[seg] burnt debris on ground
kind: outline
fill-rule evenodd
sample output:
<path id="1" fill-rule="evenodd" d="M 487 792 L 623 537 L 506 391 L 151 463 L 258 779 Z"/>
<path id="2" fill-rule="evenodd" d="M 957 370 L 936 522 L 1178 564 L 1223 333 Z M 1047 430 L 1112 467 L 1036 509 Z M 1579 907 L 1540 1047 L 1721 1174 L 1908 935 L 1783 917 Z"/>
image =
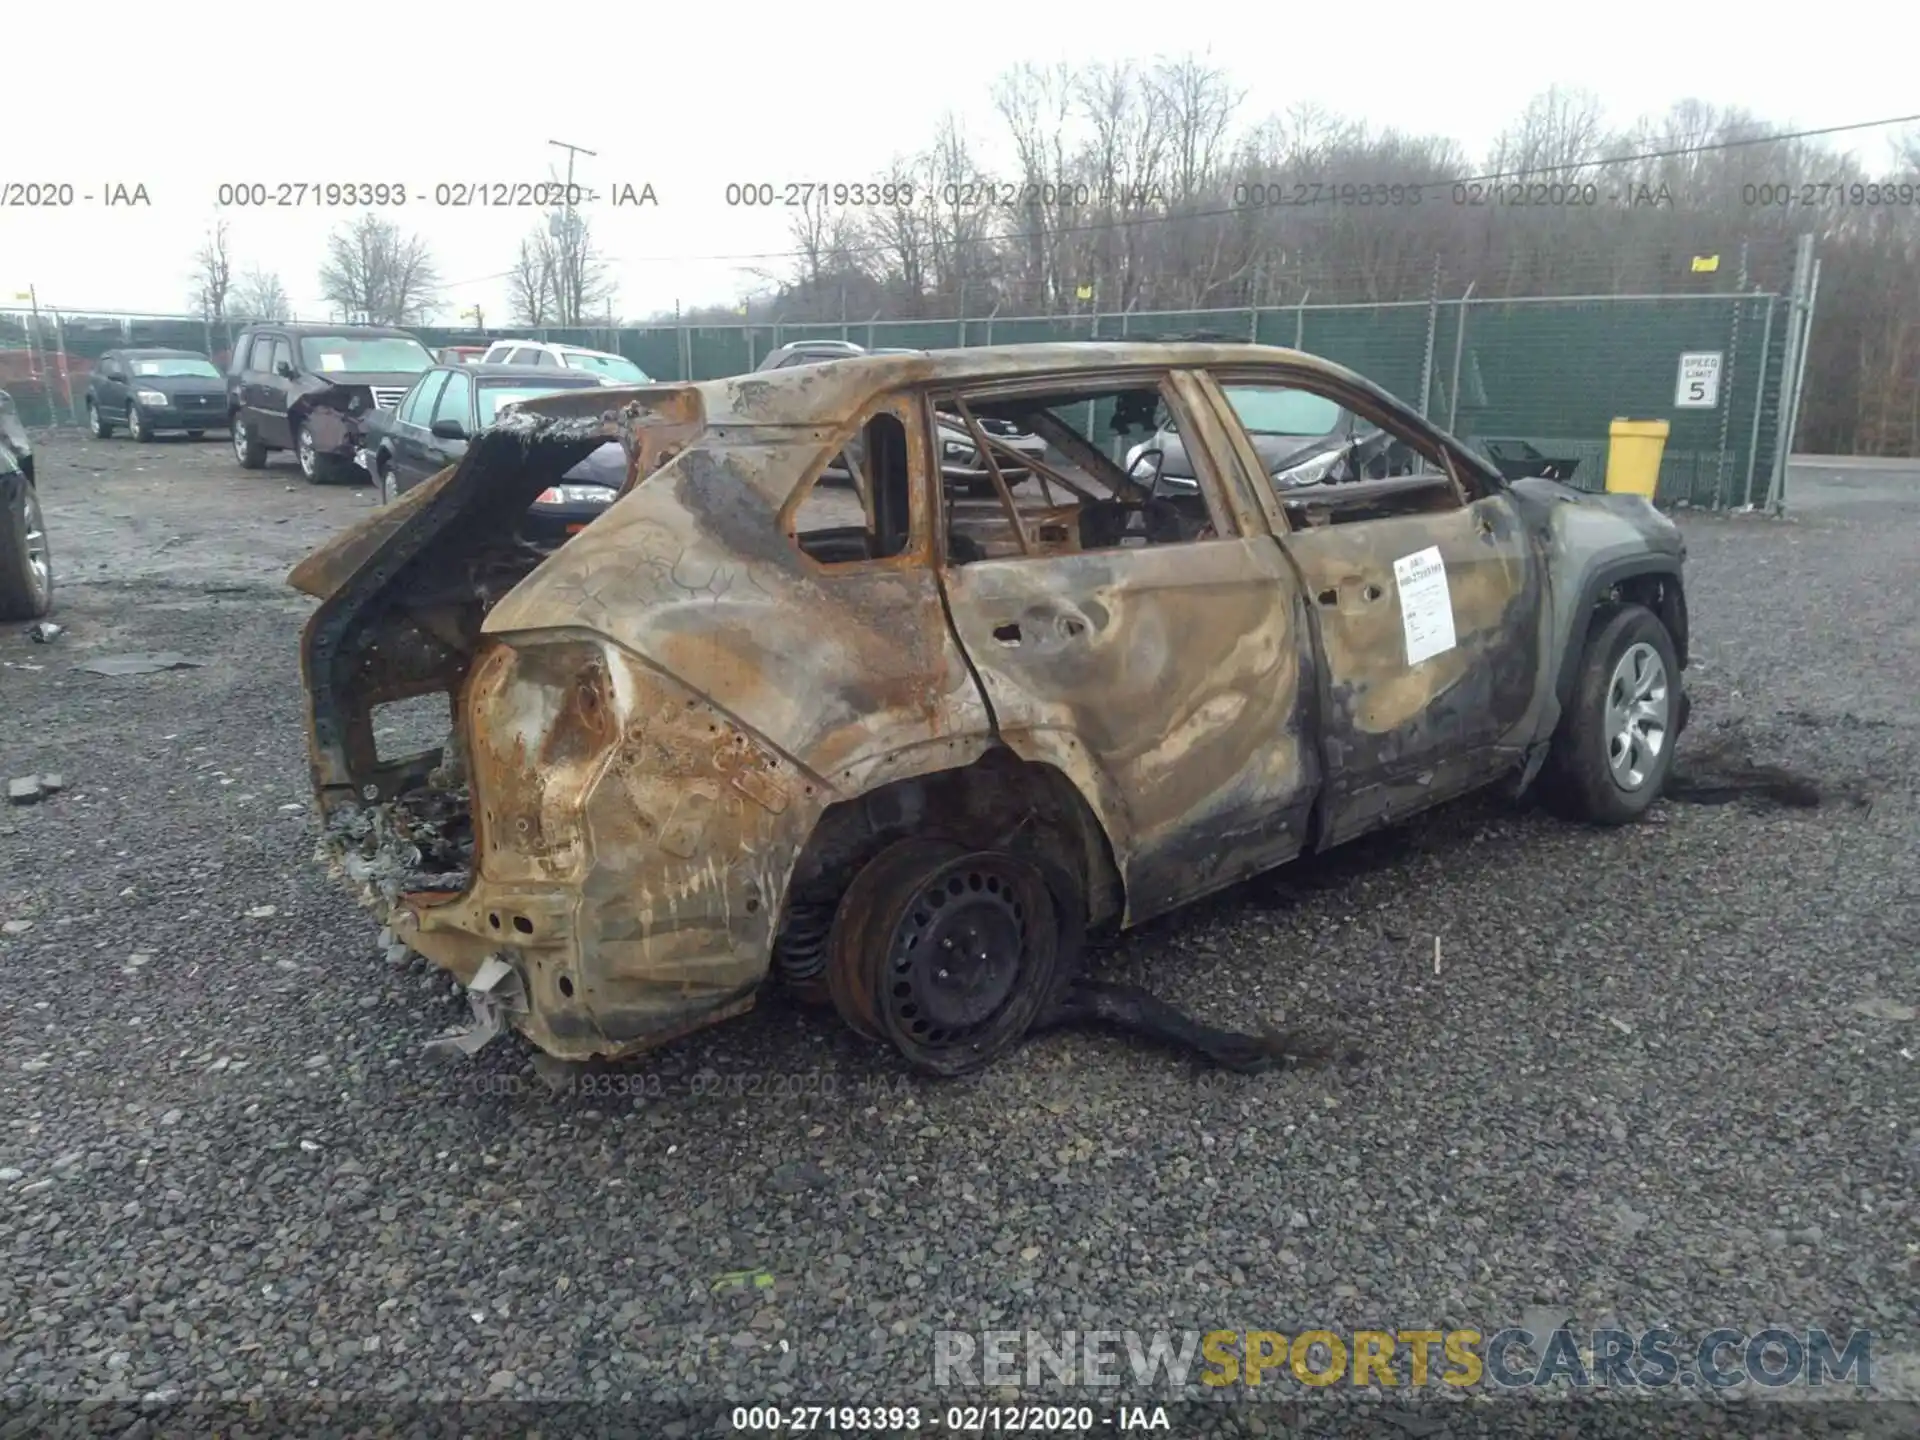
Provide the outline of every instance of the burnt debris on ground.
<path id="1" fill-rule="evenodd" d="M 1362 1052 L 1322 1039 L 1318 1041 L 1299 1031 L 1282 1031 L 1263 1024 L 1258 1033 L 1238 1032 L 1208 1025 L 1138 985 L 1076 977 L 1034 1023 L 1030 1035 L 1071 1027 L 1106 1028 L 1189 1053 L 1228 1071 L 1249 1074 L 1339 1060 L 1358 1062 Z"/>
<path id="2" fill-rule="evenodd" d="M 1744 722 L 1737 716 L 1709 730 L 1696 727 L 1682 738 L 1665 790 L 1666 799 L 1687 804 L 1720 805 L 1738 802 L 1811 810 L 1834 801 L 1860 808 L 1870 808 L 1872 800 L 1863 780 L 1825 777 L 1784 765 L 1761 761 L 1755 758 L 1755 745 Z"/>

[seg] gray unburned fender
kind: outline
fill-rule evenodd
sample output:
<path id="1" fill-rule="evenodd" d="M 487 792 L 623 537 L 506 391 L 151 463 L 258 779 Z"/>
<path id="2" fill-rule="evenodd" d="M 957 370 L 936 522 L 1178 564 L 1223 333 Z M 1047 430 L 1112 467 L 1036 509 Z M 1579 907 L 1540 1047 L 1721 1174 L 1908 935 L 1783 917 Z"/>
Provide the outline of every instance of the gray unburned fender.
<path id="1" fill-rule="evenodd" d="M 1539 770 L 1559 721 L 1578 684 L 1593 617 L 1609 592 L 1623 585 L 1658 583 L 1655 611 L 1669 632 L 1680 667 L 1688 665 L 1690 645 L 1684 581 L 1685 541 L 1677 526 L 1641 496 L 1583 493 L 1556 481 L 1529 478 L 1510 483 L 1529 530 L 1537 537 L 1548 573 L 1551 610 L 1547 623 L 1545 660 L 1552 678 L 1552 703 L 1530 748 L 1520 785 L 1523 790 Z M 1681 693 L 1675 719 L 1676 734 L 1685 727 L 1690 709 L 1682 676 L 1674 677 Z"/>

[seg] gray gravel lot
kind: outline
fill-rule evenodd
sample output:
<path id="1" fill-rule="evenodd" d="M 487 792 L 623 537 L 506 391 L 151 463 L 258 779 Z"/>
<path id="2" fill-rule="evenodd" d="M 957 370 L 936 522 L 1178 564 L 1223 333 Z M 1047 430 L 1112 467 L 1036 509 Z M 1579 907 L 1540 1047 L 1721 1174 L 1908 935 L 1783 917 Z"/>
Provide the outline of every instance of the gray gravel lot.
<path id="1" fill-rule="evenodd" d="M 217 439 L 141 446 L 62 432 L 43 439 L 43 498 L 59 576 L 56 643 L 0 629 L 0 771 L 61 773 L 64 792 L 0 817 L 0 1067 L 0 1385 L 7 1395 L 628 1399 L 656 1420 L 687 1402 L 946 1404 L 931 1382 L 933 1329 L 1495 1328 L 1552 1310 L 1583 1326 L 1873 1329 L 1880 1391 L 1920 1398 L 1920 975 L 1913 942 L 1920 916 L 1920 471 L 1819 465 L 1794 474 L 1795 519 L 1688 517 L 1697 743 L 1734 726 L 1762 758 L 1865 787 L 1874 803 L 1809 811 L 1667 804 L 1626 832 L 1586 832 L 1492 799 L 1465 802 L 1322 862 L 1285 870 L 1115 943 L 1096 963 L 1226 1024 L 1299 1024 L 1352 1039 L 1359 1065 L 1236 1078 L 1094 1033 L 1045 1037 L 971 1082 L 910 1080 L 886 1053 L 778 1002 L 560 1097 L 537 1083 L 516 1040 L 462 1068 L 422 1058 L 418 1045 L 465 1014 L 444 978 L 378 954 L 371 921 L 314 866 L 295 640 L 308 604 L 281 583 L 295 559 L 371 503 L 367 490 L 307 488 L 285 458 L 249 474 Z M 1562 1433 L 1565 1407 L 1451 1406 L 1451 1433 Z M 165 648 L 206 661 L 203 668 L 111 679 L 75 668 L 98 655 Z M 1276 1431 L 1286 1411 L 1244 1405 L 1179 1430 Z M 1920 1413 L 1889 1404 L 1851 1428 L 1892 1435 Z M 1651 1427 L 1650 1403 L 1601 1405 L 1624 1435 Z M 766 1272 L 771 1288 L 714 1286 L 731 1272 Z"/>

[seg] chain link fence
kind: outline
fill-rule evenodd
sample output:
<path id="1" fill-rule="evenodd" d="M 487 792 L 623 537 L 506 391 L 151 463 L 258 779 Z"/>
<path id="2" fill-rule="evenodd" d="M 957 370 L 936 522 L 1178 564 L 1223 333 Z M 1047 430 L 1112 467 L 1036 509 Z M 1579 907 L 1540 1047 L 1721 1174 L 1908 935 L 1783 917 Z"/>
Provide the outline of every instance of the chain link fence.
<path id="1" fill-rule="evenodd" d="M 429 348 L 516 337 L 549 340 L 621 353 L 661 380 L 704 380 L 749 371 L 774 348 L 808 338 L 848 339 L 869 346 L 940 348 L 1066 340 L 1153 338 L 1201 332 L 1306 350 L 1364 373 L 1490 457 L 1540 456 L 1570 465 L 1569 483 L 1592 490 L 1603 485 L 1610 422 L 1616 418 L 1667 419 L 1671 426 L 1656 496 L 1662 503 L 1726 509 L 1767 503 L 1780 451 L 1792 433 L 1782 395 L 1796 386 L 1796 354 L 1805 348 L 1806 306 L 1792 295 L 1756 292 L 1657 296 L 1573 296 L 1478 300 L 1468 296 L 1424 301 L 1068 316 L 988 316 L 952 320 L 795 324 L 672 324 L 647 327 L 489 329 L 414 327 Z M 80 423 L 90 364 L 106 350 L 132 346 L 163 346 L 204 352 L 224 366 L 240 324 L 170 316 L 105 315 L 45 308 L 0 310 L 0 380 L 30 424 Z M 1712 376 L 1688 401 L 1682 372 Z"/>

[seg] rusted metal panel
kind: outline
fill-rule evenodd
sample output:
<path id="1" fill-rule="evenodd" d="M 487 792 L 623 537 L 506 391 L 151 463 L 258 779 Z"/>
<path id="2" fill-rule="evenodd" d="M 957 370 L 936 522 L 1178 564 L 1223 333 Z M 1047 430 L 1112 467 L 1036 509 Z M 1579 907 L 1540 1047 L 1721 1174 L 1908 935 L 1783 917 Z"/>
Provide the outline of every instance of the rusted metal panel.
<path id="1" fill-rule="evenodd" d="M 465 670 L 460 711 L 473 803 L 473 876 L 463 895 L 399 900 L 391 915 L 396 934 L 457 974 L 469 977 L 496 947 L 510 947 L 532 1007 L 515 1022 L 551 1054 L 622 1054 L 683 1032 L 693 1017 L 738 1013 L 765 974 L 790 869 L 821 811 L 837 797 L 893 777 L 968 763 L 992 741 L 986 708 L 948 624 L 930 564 L 932 472 L 915 451 L 911 534 L 900 556 L 828 567 L 806 557 L 787 528 L 799 483 L 829 455 L 832 427 L 737 425 L 715 431 L 630 489 L 602 518 L 466 622 L 424 602 L 461 571 L 457 553 L 402 555 L 408 525 L 371 528 L 304 568 L 331 607 L 360 605 L 369 618 L 353 636 L 362 658 L 343 708 L 358 714 L 381 687 L 381 660 L 404 634 L 453 633 L 468 651 L 419 668 L 426 684 Z M 457 471 L 433 482 L 444 502 L 508 515 L 564 456 L 547 456 L 541 431 L 558 426 L 566 447 L 615 429 L 636 456 L 635 472 L 687 445 L 698 411 L 631 425 L 632 404 L 612 418 L 528 416 L 525 459 L 500 435 L 483 436 Z M 355 734 L 328 770 L 357 784 L 370 762 Z M 356 552 L 363 570 L 388 568 L 387 593 L 345 594 Z M 456 515 L 441 522 L 449 543 L 473 543 L 475 523 Z M 430 516 L 431 496 L 410 513 Z"/>
<path id="2" fill-rule="evenodd" d="M 928 557 L 931 529 L 922 507 L 908 551 L 890 561 L 824 567 L 808 559 L 782 527 L 782 514 L 762 498 L 769 492 L 793 492 L 809 461 L 823 463 L 835 450 L 828 442 L 801 447 L 763 444 L 705 444 L 678 459 L 596 522 L 499 603 L 487 617 L 486 633 L 503 636 L 562 624 L 589 629 L 681 680 L 811 772 L 817 785 L 857 792 L 879 772 L 899 774 L 903 753 L 924 754 L 926 765 L 960 764 L 978 754 L 990 734 L 990 719 L 945 615 Z M 929 494 L 927 478 L 916 472 L 915 496 Z"/>
<path id="3" fill-rule="evenodd" d="M 1191 545 L 981 562 L 949 570 L 946 583 L 956 626 L 987 690 L 1000 735 L 1024 758 L 1057 766 L 1083 791 L 1106 827 L 1127 883 L 1129 924 L 1291 856 L 1299 850 L 1316 775 L 1304 705 L 1302 640 L 1291 577 L 1271 540 L 1257 537 Z"/>
<path id="4" fill-rule="evenodd" d="M 695 694 L 640 662 L 585 641 L 489 646 L 466 692 L 476 841 L 474 883 L 455 901 L 426 904 L 403 899 L 392 920 L 396 935 L 458 974 L 471 974 L 485 955 L 507 949 L 526 984 L 531 1010 L 514 1022 L 548 1053 L 570 1058 L 634 1052 L 746 1008 L 764 973 L 788 873 L 825 799 L 812 778 Z"/>

